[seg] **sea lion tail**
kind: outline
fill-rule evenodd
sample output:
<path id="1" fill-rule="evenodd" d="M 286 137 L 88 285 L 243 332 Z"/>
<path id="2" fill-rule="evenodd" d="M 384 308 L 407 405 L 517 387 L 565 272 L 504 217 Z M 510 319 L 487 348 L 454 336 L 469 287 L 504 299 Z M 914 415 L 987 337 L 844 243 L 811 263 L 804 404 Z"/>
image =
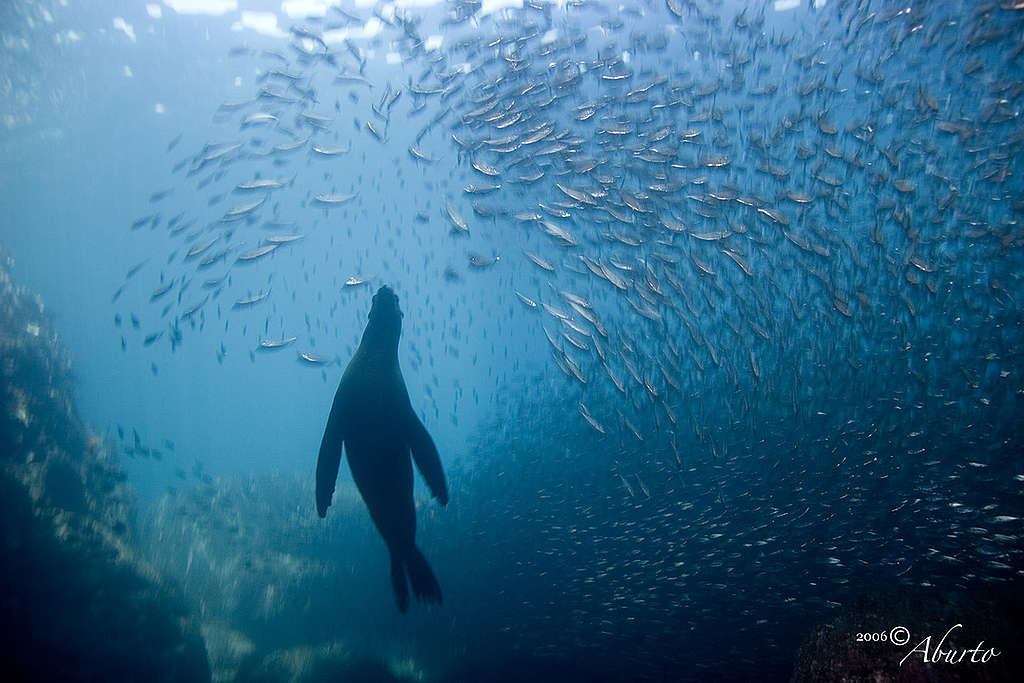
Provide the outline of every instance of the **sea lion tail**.
<path id="1" fill-rule="evenodd" d="M 421 552 L 415 545 L 411 545 L 406 551 L 404 556 L 406 569 L 413 592 L 417 599 L 424 602 L 438 604 L 442 602 L 442 593 L 438 582 L 428 562 Z"/>
<path id="2" fill-rule="evenodd" d="M 409 594 L 406 579 L 404 555 L 394 548 L 389 548 L 390 558 L 390 569 L 391 579 L 397 605 L 400 612 L 403 613 L 407 612 L 409 604 Z"/>

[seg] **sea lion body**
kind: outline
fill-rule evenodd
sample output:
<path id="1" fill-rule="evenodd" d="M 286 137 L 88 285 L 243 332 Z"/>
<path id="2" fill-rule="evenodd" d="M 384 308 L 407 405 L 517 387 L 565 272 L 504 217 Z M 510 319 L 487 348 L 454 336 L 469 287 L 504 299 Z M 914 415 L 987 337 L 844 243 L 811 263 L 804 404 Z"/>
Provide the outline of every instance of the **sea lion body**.
<path id="1" fill-rule="evenodd" d="M 426 602 L 441 602 L 441 589 L 429 565 L 415 544 L 415 513 L 411 454 L 433 495 L 445 506 L 448 499 L 447 487 L 436 447 L 412 407 L 398 361 L 397 351 L 402 319 L 397 297 L 388 287 L 381 287 L 374 297 L 369 319 L 358 349 L 347 367 L 337 390 L 320 448 L 316 479 L 316 499 L 318 514 L 323 518 L 330 504 L 340 463 L 343 443 L 353 478 L 375 525 L 387 545 L 391 558 L 391 579 L 399 609 L 404 613 L 408 606 L 407 576 L 416 598 Z"/>

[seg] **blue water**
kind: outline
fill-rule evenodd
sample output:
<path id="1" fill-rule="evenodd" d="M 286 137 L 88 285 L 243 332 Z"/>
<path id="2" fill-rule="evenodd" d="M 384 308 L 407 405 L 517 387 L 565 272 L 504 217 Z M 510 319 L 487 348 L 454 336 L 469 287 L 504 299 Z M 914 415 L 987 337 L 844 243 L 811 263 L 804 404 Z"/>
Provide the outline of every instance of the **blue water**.
<path id="1" fill-rule="evenodd" d="M 962 3 L 865 3 L 784 9 L 777 3 L 631 3 L 631 11 L 600 5 L 513 8 L 452 25 L 453 3 L 404 8 L 441 47 L 424 55 L 360 5 L 352 37 L 372 87 L 335 82 L 335 73 L 360 73 L 346 43 L 328 42 L 341 67 L 301 57 L 288 27 L 301 24 L 321 33 L 346 22 L 332 9 L 323 20 L 287 15 L 297 4 L 241 0 L 222 13 L 200 14 L 142 2 L 7 3 L 0 11 L 3 69 L 0 139 L 0 239 L 15 260 L 14 277 L 40 295 L 74 361 L 78 412 L 119 456 L 139 502 L 140 546 L 193 603 L 268 651 L 335 640 L 430 680 L 498 669 L 519 657 L 554 664 L 552 679 L 595 670 L 617 679 L 787 678 L 802 635 L 865 591 L 902 586 L 964 590 L 1019 581 L 1021 570 L 1021 266 L 1021 12 Z M 395 288 L 405 315 L 400 357 L 413 406 L 438 444 L 453 503 L 441 511 L 417 480 L 421 543 L 445 590 L 445 605 L 398 616 L 391 599 L 384 553 L 343 465 L 338 495 L 348 497 L 324 522 L 315 518 L 311 484 L 330 401 L 364 327 L 372 293 L 383 283 Z M 517 215 L 569 200 L 555 183 L 581 190 L 585 183 L 540 159 L 490 178 L 471 162 L 501 163 L 504 153 L 469 153 L 454 139 L 504 136 L 473 118 L 477 83 L 507 79 L 511 47 L 487 48 L 490 38 L 546 34 L 551 39 L 524 38 L 528 83 L 553 83 L 574 71 L 588 79 L 562 101 L 516 106 L 580 139 L 572 162 L 600 161 L 585 188 L 647 195 L 631 222 L 598 221 L 580 201 L 566 220 L 544 217 L 571 231 L 578 244 L 568 248 Z M 639 159 L 640 148 L 611 149 L 612 112 L 637 146 L 668 125 L 681 167 Z M 610 335 L 567 333 L 588 348 L 578 353 L 557 315 L 524 305 L 515 292 L 585 323 L 564 292 L 584 298 Z M 438 81 L 432 53 L 465 85 L 415 113 L 411 85 Z M 224 213 L 264 196 L 232 189 L 253 177 L 285 179 L 248 221 L 223 222 Z M 301 72 L 316 101 L 257 100 L 237 110 L 222 109 L 271 87 L 303 100 L 273 69 Z M 629 295 L 587 269 L 578 254 L 632 264 Z M 235 260 L 273 234 L 304 235 L 251 264 Z M 231 252 L 206 269 L 185 253 L 213 236 Z M 389 90 L 401 90 L 382 142 L 364 124 L 385 125 L 372 109 Z M 241 152 L 188 174 L 209 144 L 241 143 Z M 576 65 L 612 55 L 604 73 L 630 69 L 629 81 L 591 79 Z M 230 518 L 267 536 L 226 544 L 219 523 Z M 544 47 L 574 35 L 588 38 L 574 51 L 546 54 Z M 648 223 L 652 214 L 687 223 L 688 236 Z M 245 11 L 271 13 L 276 29 L 257 31 Z M 656 169 L 688 182 L 658 195 Z M 447 203 L 469 224 L 469 236 L 453 236 Z M 239 126 L 256 110 L 278 115 L 274 125 Z M 357 194 L 342 206 L 325 208 L 316 194 Z M 467 195 L 464 185 L 501 182 L 494 195 Z M 540 183 L 508 182 L 536 167 L 548 171 Z M 302 110 L 330 119 L 322 131 L 298 119 Z M 296 152 L 261 155 L 275 145 L 308 139 Z M 252 557 L 273 567 L 256 576 L 239 567 Z M 785 225 L 735 197 L 783 211 Z M 233 302 L 269 289 L 266 300 L 240 310 Z M 260 350 L 260 340 L 293 338 L 282 350 Z M 580 121 L 578 107 L 603 103 L 607 110 Z M 452 112 L 417 140 L 424 125 L 448 106 Z M 173 550 L 152 541 L 162 530 L 178 540 Z M 167 223 L 178 215 L 194 224 L 178 234 Z M 526 250 L 555 265 L 550 273 L 528 260 Z M 238 597 L 232 608 L 211 607 L 217 595 Z M 713 154 L 731 159 L 723 170 L 702 162 Z M 608 237 L 608 230 L 639 239 L 640 248 Z M 331 362 L 313 366 L 297 357 L 304 351 Z M 310 145 L 349 151 L 326 159 Z M 469 254 L 501 259 L 475 269 Z M 629 92 L 660 77 L 646 98 Z M 701 130 L 696 151 L 679 136 Z M 223 276 L 224 288 L 203 288 L 203 280 Z M 437 162 L 414 161 L 413 144 Z M 807 191 L 809 206 L 783 196 Z M 725 199 L 689 196 L 728 189 Z M 564 359 L 580 363 L 581 383 Z M 394 5 L 375 8 L 390 21 Z"/>

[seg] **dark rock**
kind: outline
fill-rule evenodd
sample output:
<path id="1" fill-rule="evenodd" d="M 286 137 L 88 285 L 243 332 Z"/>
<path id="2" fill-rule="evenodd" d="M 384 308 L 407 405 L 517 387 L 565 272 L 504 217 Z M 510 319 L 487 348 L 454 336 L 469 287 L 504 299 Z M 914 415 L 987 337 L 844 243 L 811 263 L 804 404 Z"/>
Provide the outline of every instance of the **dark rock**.
<path id="1" fill-rule="evenodd" d="M 194 611 L 202 610 L 204 634 L 215 682 L 233 680 L 245 655 L 263 656 L 322 641 L 348 641 L 356 635 L 338 615 L 339 607 L 354 595 L 375 595 L 387 586 L 383 566 L 378 574 L 354 570 L 374 557 L 383 562 L 383 549 L 370 528 L 360 501 L 346 488 L 336 496 L 336 507 L 346 513 L 347 524 L 326 525 L 317 517 L 311 503 L 303 507 L 298 501 L 314 501 L 312 480 L 297 473 L 222 477 L 213 485 L 201 484 L 161 498 L 141 519 L 137 546 L 161 575 L 188 587 L 188 598 Z M 382 590 L 377 609 L 386 614 L 395 610 L 388 593 Z M 374 650 L 361 642 L 363 656 Z"/>
<path id="2" fill-rule="evenodd" d="M 202 637 L 179 592 L 162 583 L 152 569 L 142 562 L 129 544 L 135 505 L 114 455 L 78 420 L 72 398 L 71 365 L 69 355 L 60 347 L 38 299 L 11 284 L 8 258 L 0 251 L 0 535 L 3 560 L 0 564 L 0 618 L 4 635 L 0 642 L 0 668 L 6 681 L 209 681 L 210 673 Z"/>
<path id="3" fill-rule="evenodd" d="M 1016 646 L 1024 635 L 1024 598 L 1019 586 L 985 590 L 940 591 L 929 587 L 875 592 L 863 595 L 830 622 L 815 628 L 805 640 L 798 653 L 792 681 L 796 683 L 807 681 L 871 681 L 896 683 L 924 681 L 942 682 L 972 682 L 1019 681 L 1020 666 L 1016 659 Z M 908 634 L 895 634 L 906 643 L 896 646 L 891 641 L 894 630 L 902 625 Z M 990 647 L 998 653 L 980 661 Z M 868 634 L 863 641 L 857 634 Z M 976 653 L 971 651 L 983 641 Z"/>
<path id="4" fill-rule="evenodd" d="M 337 642 L 316 647 L 299 647 L 287 650 L 279 650 L 260 656 L 256 656 L 244 663 L 236 679 L 236 683 L 315 683 L 323 681 L 343 681 L 347 683 L 399 683 L 409 679 L 397 677 L 378 661 L 353 656 L 347 648 Z"/>

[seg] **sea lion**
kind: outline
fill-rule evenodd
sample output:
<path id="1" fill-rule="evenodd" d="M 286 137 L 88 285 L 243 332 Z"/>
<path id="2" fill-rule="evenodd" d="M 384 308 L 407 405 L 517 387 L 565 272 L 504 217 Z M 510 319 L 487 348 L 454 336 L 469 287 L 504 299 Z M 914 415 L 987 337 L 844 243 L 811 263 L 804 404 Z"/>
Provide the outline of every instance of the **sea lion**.
<path id="1" fill-rule="evenodd" d="M 399 307 L 398 298 L 388 286 L 382 286 L 375 295 L 360 344 L 344 373 L 336 393 L 320 447 L 316 475 L 316 505 L 319 516 L 323 519 L 331 502 L 340 463 L 343 442 L 353 478 L 375 525 L 387 545 L 390 555 L 391 580 L 399 610 L 404 613 L 408 609 L 409 599 L 406 575 L 418 600 L 437 604 L 442 601 L 441 589 L 428 563 L 415 544 L 415 512 L 413 496 L 413 477 L 410 453 L 433 496 L 444 506 L 448 501 L 447 485 L 435 444 L 412 408 L 398 359 L 398 348 L 403 314 Z"/>

